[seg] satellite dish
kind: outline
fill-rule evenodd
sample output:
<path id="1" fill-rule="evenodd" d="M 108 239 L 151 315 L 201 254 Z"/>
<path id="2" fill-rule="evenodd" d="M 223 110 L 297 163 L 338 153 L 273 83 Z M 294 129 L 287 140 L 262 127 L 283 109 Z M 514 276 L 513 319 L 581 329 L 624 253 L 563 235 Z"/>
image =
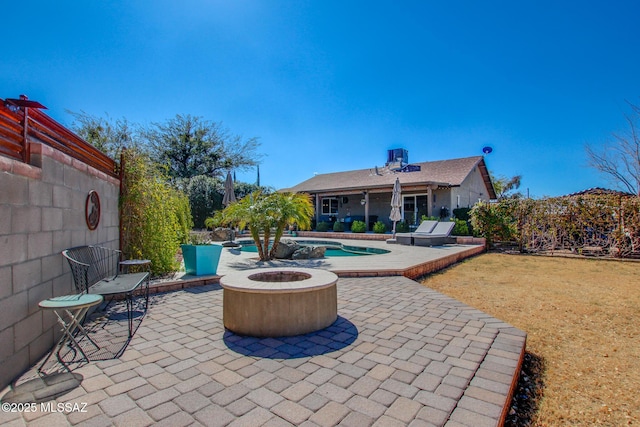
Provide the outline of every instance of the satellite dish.
<path id="1" fill-rule="evenodd" d="M 484 154 L 490 154 L 492 152 L 492 148 L 488 146 L 487 146 L 482 149 L 482 150 Z"/>

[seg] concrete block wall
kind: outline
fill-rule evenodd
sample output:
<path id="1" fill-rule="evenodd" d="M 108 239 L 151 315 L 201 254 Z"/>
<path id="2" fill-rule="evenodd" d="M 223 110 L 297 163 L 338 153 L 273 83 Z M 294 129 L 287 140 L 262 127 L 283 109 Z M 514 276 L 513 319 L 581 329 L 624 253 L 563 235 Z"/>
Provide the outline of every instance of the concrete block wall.
<path id="1" fill-rule="evenodd" d="M 76 293 L 68 264 L 61 254 L 65 248 L 87 244 L 99 244 L 117 248 L 119 243 L 118 203 L 119 181 L 46 145 L 31 144 L 31 164 L 25 164 L 0 155 L 0 389 L 35 363 L 50 349 L 60 332 L 53 313 L 41 310 L 37 305 L 41 300 L 54 296 Z M 87 226 L 85 218 L 85 204 L 90 190 L 96 190 L 100 196 L 101 215 L 98 227 L 92 231 Z"/>

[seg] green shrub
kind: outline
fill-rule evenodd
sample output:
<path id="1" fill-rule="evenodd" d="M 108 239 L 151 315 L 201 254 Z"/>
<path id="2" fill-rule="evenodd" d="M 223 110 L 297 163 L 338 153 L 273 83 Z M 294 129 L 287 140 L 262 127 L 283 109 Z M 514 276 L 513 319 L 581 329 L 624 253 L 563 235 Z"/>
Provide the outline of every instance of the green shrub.
<path id="1" fill-rule="evenodd" d="M 335 221 L 333 225 L 333 231 L 338 232 L 344 232 L 345 226 L 344 228 L 344 223 L 339 221 Z"/>
<path id="2" fill-rule="evenodd" d="M 327 222 L 319 222 L 316 227 L 316 231 L 321 232 L 325 232 L 329 230 L 330 224 Z"/>
<path id="3" fill-rule="evenodd" d="M 488 247 L 498 241 L 517 245 L 521 251 L 534 253 L 564 250 L 580 253 L 584 247 L 599 247 L 614 257 L 632 257 L 640 246 L 640 198 L 615 195 L 578 195 L 580 196 L 547 198 L 538 200 L 530 199 L 503 199 L 493 204 L 477 203 L 471 211 L 472 233 L 486 238 Z"/>
<path id="4" fill-rule="evenodd" d="M 410 231 L 410 229 L 409 224 L 405 221 L 401 221 L 397 223 L 396 224 L 396 232 L 399 233 L 406 233 Z"/>
<path id="5" fill-rule="evenodd" d="M 517 226 L 513 213 L 513 209 L 507 201 L 502 201 L 497 204 L 491 204 L 484 202 L 478 202 L 473 208 L 471 212 L 471 222 L 475 233 L 486 239 L 486 243 L 488 247 L 492 247 L 496 241 L 510 241 L 516 238 L 518 233 Z"/>
<path id="6" fill-rule="evenodd" d="M 374 225 L 373 227 L 373 231 L 376 233 L 381 234 L 385 233 L 387 228 L 385 224 L 381 221 L 377 221 Z"/>
<path id="7" fill-rule="evenodd" d="M 471 208 L 458 208 L 453 210 L 453 214 L 455 218 L 466 221 L 470 221 L 470 216 Z"/>
<path id="8" fill-rule="evenodd" d="M 193 245 L 204 245 L 209 243 L 208 240 L 208 233 L 206 232 L 191 231 L 187 239 L 186 244 Z"/>
<path id="9" fill-rule="evenodd" d="M 120 200 L 122 238 L 121 243 L 125 257 L 131 259 L 151 259 L 152 274 L 159 275 L 177 271 L 178 267 L 176 257 L 180 244 L 185 242 L 193 225 L 188 197 L 183 193 L 169 186 L 165 177 L 149 159 L 134 149 L 123 151 L 124 167 L 123 185 Z"/>
<path id="10" fill-rule="evenodd" d="M 202 175 L 198 175 L 186 180 L 185 190 L 189 198 L 194 227 L 199 229 L 205 227 L 205 220 L 216 211 L 223 209 L 222 200 L 224 191 L 222 182 L 218 179 L 211 177 Z"/>
<path id="11" fill-rule="evenodd" d="M 357 220 L 352 222 L 351 231 L 354 233 L 362 233 L 366 232 L 367 229 L 366 222 Z"/>
<path id="12" fill-rule="evenodd" d="M 221 210 L 214 212 L 214 216 L 206 218 L 204 222 L 205 227 L 210 230 L 214 229 L 223 225 L 223 221 L 222 212 Z"/>
<path id="13" fill-rule="evenodd" d="M 469 236 L 470 234 L 469 228 L 467 222 L 467 221 L 459 219 L 455 218 L 457 219 L 454 219 L 455 223 L 454 229 L 452 231 L 452 235 L 459 236 Z"/>

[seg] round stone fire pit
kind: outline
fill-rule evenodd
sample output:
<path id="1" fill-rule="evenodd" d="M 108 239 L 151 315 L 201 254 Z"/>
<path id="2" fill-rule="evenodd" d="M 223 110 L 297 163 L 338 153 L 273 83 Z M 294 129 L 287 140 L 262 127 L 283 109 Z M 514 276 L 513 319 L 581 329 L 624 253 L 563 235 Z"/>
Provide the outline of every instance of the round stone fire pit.
<path id="1" fill-rule="evenodd" d="M 226 329 L 238 334 L 259 337 L 275 337 L 299 335 L 319 330 L 329 326 L 337 319 L 337 290 L 336 286 L 338 278 L 334 273 L 324 270 L 301 268 L 264 268 L 235 272 L 222 277 L 219 282 L 223 288 L 223 322 Z"/>

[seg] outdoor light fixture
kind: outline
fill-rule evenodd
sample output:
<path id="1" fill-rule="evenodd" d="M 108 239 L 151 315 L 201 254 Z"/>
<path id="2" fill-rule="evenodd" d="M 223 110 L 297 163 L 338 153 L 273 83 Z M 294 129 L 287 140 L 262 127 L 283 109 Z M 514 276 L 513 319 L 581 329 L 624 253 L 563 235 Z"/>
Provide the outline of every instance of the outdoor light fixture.
<path id="1" fill-rule="evenodd" d="M 5 106 L 9 108 L 12 106 L 14 107 L 29 108 L 46 109 L 48 108 L 37 101 L 29 100 L 26 95 L 20 95 L 20 98 L 17 99 L 13 98 L 9 98 L 5 99 Z"/>
<path id="2" fill-rule="evenodd" d="M 28 136 L 29 108 L 42 109 L 46 109 L 48 108 L 36 101 L 30 101 L 26 95 L 21 94 L 18 99 L 9 98 L 5 100 L 5 106 L 12 111 L 16 112 L 18 108 L 22 108 L 24 112 L 23 122 L 22 139 L 23 150 L 22 151 L 22 160 L 26 163 L 30 163 L 30 150 Z"/>

